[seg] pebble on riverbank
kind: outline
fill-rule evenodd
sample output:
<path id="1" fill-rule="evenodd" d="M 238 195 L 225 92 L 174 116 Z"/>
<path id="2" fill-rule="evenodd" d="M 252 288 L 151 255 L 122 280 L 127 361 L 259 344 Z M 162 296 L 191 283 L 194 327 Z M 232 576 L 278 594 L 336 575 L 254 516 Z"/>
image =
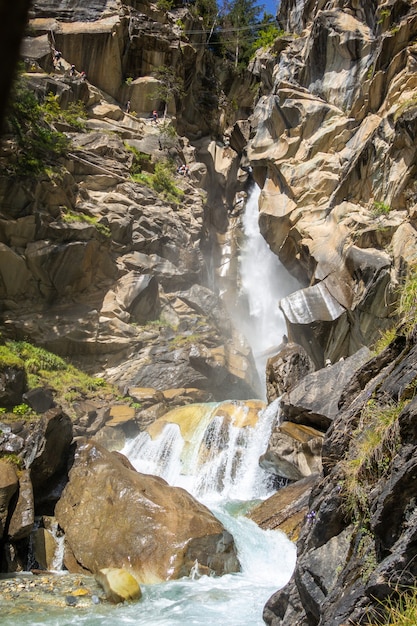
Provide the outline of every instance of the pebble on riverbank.
<path id="1" fill-rule="evenodd" d="M 10 614 L 16 615 L 20 612 L 33 610 L 34 605 L 59 607 L 70 606 L 81 608 L 88 607 L 106 600 L 102 589 L 92 576 L 68 574 L 54 574 L 45 572 L 44 574 L 21 573 L 14 575 L 0 575 L 0 586 L 1 608 L 2 615 Z M 18 597 L 18 604 L 15 603 Z"/>

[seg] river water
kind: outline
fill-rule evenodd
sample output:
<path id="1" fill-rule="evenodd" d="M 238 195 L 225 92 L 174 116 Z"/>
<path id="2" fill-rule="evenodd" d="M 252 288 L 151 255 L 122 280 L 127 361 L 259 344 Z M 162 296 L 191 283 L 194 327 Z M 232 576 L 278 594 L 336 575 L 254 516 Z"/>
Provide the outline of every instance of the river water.
<path id="1" fill-rule="evenodd" d="M 138 471 L 150 471 L 164 478 L 172 485 L 184 487 L 200 501 L 208 506 L 234 537 L 242 569 L 240 573 L 216 578 L 204 577 L 171 582 L 147 588 L 145 604 L 141 610 L 148 611 L 147 616 L 131 623 L 171 626 L 178 624 L 233 626 L 261 626 L 263 608 L 268 598 L 288 581 L 294 569 L 296 557 L 295 545 L 280 531 L 263 531 L 244 514 L 254 501 L 261 501 L 273 492 L 268 474 L 259 467 L 258 459 L 266 449 L 271 431 L 279 416 L 279 402 L 276 401 L 260 412 L 257 423 L 251 427 L 239 428 L 231 421 L 222 418 L 226 403 L 207 404 L 205 415 L 199 414 L 198 425 L 185 443 L 178 424 L 168 423 L 154 440 L 144 432 L 125 447 L 124 452 Z M 236 403 L 236 415 L 240 414 L 242 403 Z M 211 453 L 207 455 L 207 440 Z"/>

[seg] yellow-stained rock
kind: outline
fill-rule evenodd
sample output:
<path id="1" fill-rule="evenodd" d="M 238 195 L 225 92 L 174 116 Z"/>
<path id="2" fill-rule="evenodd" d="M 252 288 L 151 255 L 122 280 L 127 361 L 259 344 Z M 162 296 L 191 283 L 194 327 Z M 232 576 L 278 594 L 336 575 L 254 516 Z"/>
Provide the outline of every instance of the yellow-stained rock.
<path id="1" fill-rule="evenodd" d="M 112 602 L 117 603 L 132 600 L 137 600 L 141 598 L 142 594 L 140 586 L 134 576 L 126 570 L 121 568 L 102 568 L 96 575 L 96 579 L 103 588 L 106 594 L 107 599 Z"/>
<path id="2" fill-rule="evenodd" d="M 167 423 L 177 424 L 180 428 L 182 436 L 186 442 L 190 442 L 194 435 L 196 430 L 205 429 L 214 418 L 219 416 L 224 418 L 227 422 L 232 422 L 235 427 L 242 428 L 249 426 L 253 427 L 256 425 L 260 411 L 266 407 L 265 403 L 260 400 L 248 400 L 246 401 L 227 401 L 220 403 L 207 403 L 201 404 L 197 403 L 175 408 L 164 415 L 148 427 L 147 431 L 152 438 L 158 437 Z"/>

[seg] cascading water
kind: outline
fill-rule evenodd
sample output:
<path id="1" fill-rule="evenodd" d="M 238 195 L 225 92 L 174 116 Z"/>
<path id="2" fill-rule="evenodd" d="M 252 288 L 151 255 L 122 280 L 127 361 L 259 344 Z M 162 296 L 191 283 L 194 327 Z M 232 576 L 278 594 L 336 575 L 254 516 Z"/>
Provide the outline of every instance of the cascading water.
<path id="1" fill-rule="evenodd" d="M 265 450 L 279 410 L 279 405 L 276 401 L 258 413 L 259 417 L 254 425 L 241 427 L 235 423 L 242 419 L 244 403 L 234 402 L 205 404 L 206 409 L 202 412 L 200 404 L 196 410 L 196 423 L 188 442 L 183 438 L 180 426 L 176 423 L 167 423 L 158 437 L 153 438 L 146 431 L 139 434 L 137 438 L 127 444 L 123 452 L 139 472 L 155 474 L 163 478 L 172 485 L 183 487 L 198 499 L 211 503 L 232 500 L 242 500 L 247 501 L 265 498 L 271 492 L 270 475 L 260 468 L 258 459 Z M 169 413 L 162 419 L 169 420 Z M 174 412 L 181 414 L 181 409 Z"/>
<path id="2" fill-rule="evenodd" d="M 267 359 L 274 351 L 281 342 L 286 330 L 285 319 L 279 308 L 279 300 L 288 295 L 299 288 L 299 283 L 291 276 L 271 250 L 260 232 L 258 222 L 259 212 L 258 208 L 260 193 L 260 188 L 254 184 L 248 196 L 242 221 L 244 240 L 239 261 L 239 269 L 241 286 L 239 300 L 241 304 L 234 313 L 235 322 L 237 326 L 245 336 L 253 352 L 261 381 L 265 380 L 265 366 Z"/>
<path id="3" fill-rule="evenodd" d="M 138 471 L 160 475 L 172 485 L 184 487 L 199 500 L 208 506 L 234 537 L 242 569 L 240 573 L 214 578 L 205 576 L 175 581 L 147 588 L 150 614 L 146 605 L 140 612 L 141 618 L 136 624 L 159 624 L 163 626 L 182 624 L 232 626 L 261 626 L 263 606 L 271 594 L 287 582 L 295 565 L 295 547 L 280 531 L 263 531 L 252 521 L 237 512 L 246 510 L 248 501 L 265 498 L 272 491 L 267 475 L 259 466 L 258 459 L 266 449 L 271 432 L 279 413 L 279 400 L 259 410 L 256 421 L 250 418 L 245 402 L 232 402 L 195 405 L 195 424 L 190 429 L 190 411 L 193 405 L 184 408 L 184 414 L 178 409 L 163 416 L 163 428 L 153 437 L 145 432 L 127 444 L 123 452 Z M 171 413 L 177 422 L 169 422 Z"/>
<path id="4" fill-rule="evenodd" d="M 169 422 L 169 414 L 165 414 L 155 429 L 149 428 L 154 436 L 142 434 L 128 444 L 123 451 L 139 471 L 163 476 L 171 484 L 185 487 L 210 508 L 234 537 L 242 572 L 217 577 L 199 576 L 198 564 L 190 577 L 158 584 L 141 586 L 143 594 L 140 602 L 114 606 L 92 603 L 89 608 L 28 606 L 18 614 L 19 626 L 79 626 L 102 626 L 107 623 L 116 626 L 182 626 L 186 624 L 196 626 L 265 626 L 262 617 L 263 608 L 269 597 L 289 580 L 295 565 L 296 555 L 295 547 L 282 532 L 261 530 L 255 523 L 243 515 L 249 505 L 244 501 L 267 497 L 269 491 L 268 482 L 258 466 L 259 457 L 265 449 L 279 410 L 278 402 L 274 402 L 265 409 L 257 409 L 264 404 L 259 401 L 229 402 L 181 407 L 185 413 L 177 423 Z M 14 626 L 16 622 L 16 608 L 14 600 L 10 605 L 0 599 L 3 626 Z M 194 412 L 195 424 L 190 425 Z"/>

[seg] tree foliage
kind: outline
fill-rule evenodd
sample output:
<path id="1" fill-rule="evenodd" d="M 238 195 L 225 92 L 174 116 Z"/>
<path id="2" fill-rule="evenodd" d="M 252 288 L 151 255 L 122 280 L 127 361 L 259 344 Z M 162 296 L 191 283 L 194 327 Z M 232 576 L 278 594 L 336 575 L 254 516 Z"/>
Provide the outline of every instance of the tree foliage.
<path id="1" fill-rule="evenodd" d="M 42 172 L 47 164 L 56 163 L 56 159 L 63 154 L 68 146 L 68 140 L 64 134 L 55 130 L 47 119 L 45 112 L 22 75 L 15 83 L 6 118 L 6 131 L 12 134 L 16 142 L 16 158 L 10 169 L 19 174 L 34 174 Z"/>
<path id="2" fill-rule="evenodd" d="M 284 35 L 284 31 L 280 29 L 275 21 L 272 21 L 272 16 L 266 16 L 265 25 L 258 31 L 257 36 L 251 47 L 251 57 L 258 49 L 270 47 L 276 39 Z"/>
<path id="3" fill-rule="evenodd" d="M 164 119 L 166 114 L 169 103 L 175 98 L 180 98 L 184 96 L 184 86 L 183 79 L 179 76 L 178 76 L 173 68 L 166 66 L 161 66 L 156 70 L 155 75 L 159 82 L 153 91 L 151 97 L 161 100 L 164 104 Z"/>
<path id="4" fill-rule="evenodd" d="M 247 65 L 253 50 L 253 45 L 257 38 L 261 25 L 268 22 L 272 16 L 266 16 L 263 12 L 263 7 L 256 4 L 255 0 L 223 0 L 220 11 L 221 18 L 220 23 L 223 54 L 226 58 L 232 61 L 236 69 Z"/>
<path id="5" fill-rule="evenodd" d="M 218 14 L 219 9 L 218 8 L 216 0 L 196 0 L 194 7 L 194 12 L 203 19 L 203 24 L 206 29 L 211 30 L 216 26 Z"/>
<path id="6" fill-rule="evenodd" d="M 69 140 L 65 134 L 57 130 L 56 126 L 64 124 L 76 130 L 82 130 L 85 126 L 86 113 L 82 104 L 74 101 L 65 110 L 60 107 L 58 97 L 51 93 L 47 94 L 43 101 L 38 100 L 24 75 L 20 75 L 14 85 L 8 108 L 5 123 L 6 133 L 13 137 L 15 145 L 15 153 L 13 161 L 8 166 L 9 171 L 20 175 L 39 174 L 49 167 L 57 165 L 57 159 L 64 154 L 69 146 Z"/>

